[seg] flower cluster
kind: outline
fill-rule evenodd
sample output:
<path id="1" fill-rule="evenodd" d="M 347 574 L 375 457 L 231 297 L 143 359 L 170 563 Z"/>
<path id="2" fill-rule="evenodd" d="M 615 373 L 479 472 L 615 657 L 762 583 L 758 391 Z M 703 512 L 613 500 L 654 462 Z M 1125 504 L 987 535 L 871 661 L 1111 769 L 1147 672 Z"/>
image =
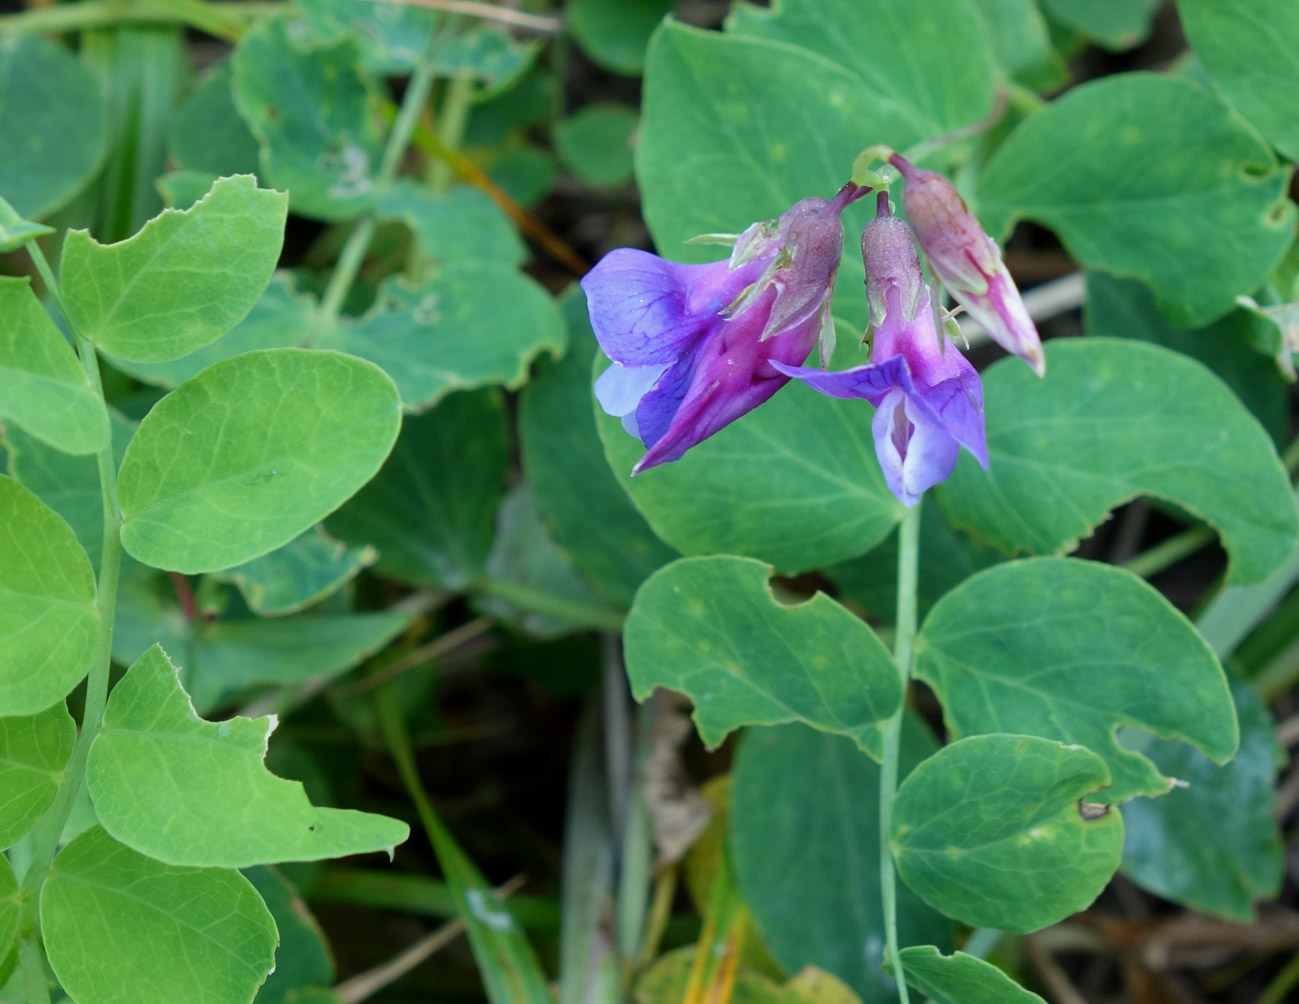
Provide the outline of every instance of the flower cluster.
<path id="1" fill-rule="evenodd" d="M 892 214 L 887 193 L 877 194 L 877 215 L 861 237 L 873 334 L 869 363 L 838 372 L 801 365 L 819 341 L 821 366 L 827 365 L 834 346 L 831 300 L 843 243 L 842 209 L 871 190 L 849 183 L 833 199 L 805 198 L 774 220 L 754 224 L 738 237 L 729 260 L 700 265 L 676 264 L 634 248 L 611 251 L 583 280 L 593 328 L 612 365 L 595 382 L 599 404 L 643 442 L 647 450 L 632 474 L 678 459 L 689 449 L 770 398 L 792 378 L 830 397 L 867 399 L 876 409 L 872 427 L 877 455 L 890 491 L 907 506 L 916 504 L 926 489 L 950 476 L 962 446 L 987 468 L 982 392 L 978 373 L 945 336 L 915 248 L 917 236 L 936 277 L 1000 344 L 1023 357 L 1041 375 L 1045 365 L 1038 336 L 996 248 L 945 178 L 892 157 L 906 184 L 904 204 L 912 226 Z"/>

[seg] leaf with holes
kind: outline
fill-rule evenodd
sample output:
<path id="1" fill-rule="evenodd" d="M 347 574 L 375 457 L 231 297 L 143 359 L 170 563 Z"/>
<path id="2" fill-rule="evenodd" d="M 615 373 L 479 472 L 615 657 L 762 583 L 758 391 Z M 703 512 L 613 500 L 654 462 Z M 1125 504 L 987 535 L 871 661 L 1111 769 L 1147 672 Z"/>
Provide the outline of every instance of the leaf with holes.
<path id="1" fill-rule="evenodd" d="M 1111 781 L 1105 762 L 1089 750 L 1029 736 L 998 734 L 959 739 L 918 766 L 897 790 L 888 841 L 902 879 L 932 907 L 967 924 L 1030 933 L 1089 906 L 1119 866 L 1124 828 L 1118 811 L 1084 810 L 1083 800 Z"/>
<path id="2" fill-rule="evenodd" d="M 704 742 L 716 747 L 732 731 L 744 725 L 803 722 L 821 730 L 846 735 L 877 761 L 883 755 L 879 728 L 897 709 L 902 698 L 899 672 L 890 654 L 868 626 L 823 593 L 792 607 L 775 599 L 769 580 L 773 569 L 755 560 L 730 557 L 701 557 L 676 560 L 650 577 L 639 589 L 624 631 L 627 668 L 635 696 L 642 701 L 660 686 L 687 694 L 695 702 L 694 718 Z"/>
<path id="3" fill-rule="evenodd" d="M 374 814 L 311 805 L 300 783 L 280 779 L 265 769 L 263 762 L 274 718 L 236 718 L 220 723 L 203 721 L 195 713 L 168 657 L 156 646 L 138 660 L 111 692 L 101 731 L 90 748 L 86 780 L 102 826 L 116 839 L 151 858 L 177 865 L 237 867 L 285 861 L 307 861 L 382 850 L 389 852 L 410 834 L 406 823 Z"/>
<path id="4" fill-rule="evenodd" d="M 1123 725 L 1191 743 L 1220 764 L 1234 756 L 1238 743 L 1236 717 L 1226 680 L 1216 657 L 1186 618 L 1152 587 L 1133 574 L 1113 566 L 1070 559 L 1043 558 L 1005 563 L 973 576 L 938 602 L 925 620 L 917 640 L 915 675 L 933 688 L 943 704 L 945 720 L 954 737 L 993 733 L 1027 734 L 1082 745 L 1103 757 L 1114 780 L 1094 801 L 1119 802 L 1139 794 L 1162 795 L 1173 784 L 1148 759 L 1118 743 L 1114 730 Z"/>
<path id="5" fill-rule="evenodd" d="M 1219 378 L 1186 356 L 1140 342 L 1090 338 L 1047 343 L 1048 375 L 1043 381 L 1012 359 L 996 363 L 984 376 L 990 470 L 985 472 L 963 457 L 950 480 L 938 488 L 939 503 L 950 521 L 1009 552 L 1062 553 L 1072 550 L 1114 508 L 1140 494 L 1173 501 L 1218 529 L 1229 556 L 1228 582 L 1245 583 L 1263 579 L 1285 560 L 1299 534 L 1299 525 L 1287 475 L 1267 434 Z"/>

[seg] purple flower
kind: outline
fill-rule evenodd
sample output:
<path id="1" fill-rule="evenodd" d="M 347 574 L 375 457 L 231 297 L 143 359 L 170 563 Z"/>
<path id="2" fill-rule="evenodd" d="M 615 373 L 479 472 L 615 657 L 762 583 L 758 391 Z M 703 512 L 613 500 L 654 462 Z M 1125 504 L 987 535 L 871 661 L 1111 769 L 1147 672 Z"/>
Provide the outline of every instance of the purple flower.
<path id="1" fill-rule="evenodd" d="M 1040 378 L 1045 372 L 1045 361 L 1039 336 L 996 245 L 984 231 L 950 182 L 938 173 L 915 167 L 896 153 L 888 161 L 900 171 L 905 181 L 903 202 L 908 219 L 939 281 L 1002 348 L 1025 359 Z"/>
<path id="2" fill-rule="evenodd" d="M 839 372 L 773 362 L 783 374 L 799 379 L 821 393 L 840 398 L 866 398 L 877 408 L 872 424 L 877 455 L 890 491 L 905 505 L 914 506 L 927 488 L 946 479 L 954 468 L 962 445 L 987 469 L 987 456 L 981 383 L 977 372 L 953 345 L 945 342 L 938 328 L 929 291 L 920 268 L 912 232 L 906 223 L 890 214 L 887 195 L 880 192 L 878 216 L 862 233 L 862 247 L 867 276 L 867 293 L 874 330 L 870 364 Z"/>
<path id="3" fill-rule="evenodd" d="M 613 363 L 596 382 L 595 395 L 606 412 L 621 417 L 626 430 L 641 439 L 647 450 L 632 474 L 678 459 L 689 449 L 770 398 L 789 379 L 778 367 L 802 363 L 820 337 L 823 362 L 834 347 L 830 303 L 843 244 L 842 209 L 868 190 L 849 184 L 832 200 L 809 198 L 798 202 L 775 220 L 753 224 L 739 237 L 729 260 L 699 265 L 677 264 L 636 249 L 619 249 L 607 254 L 581 282 L 587 296 L 591 322 L 600 346 Z"/>

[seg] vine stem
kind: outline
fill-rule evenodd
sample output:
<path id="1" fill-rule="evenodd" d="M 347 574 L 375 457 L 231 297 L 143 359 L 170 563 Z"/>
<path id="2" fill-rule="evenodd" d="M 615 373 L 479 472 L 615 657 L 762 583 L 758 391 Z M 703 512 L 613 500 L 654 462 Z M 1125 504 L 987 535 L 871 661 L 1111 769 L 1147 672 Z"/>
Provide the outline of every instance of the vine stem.
<path id="1" fill-rule="evenodd" d="M 53 803 L 33 829 L 30 839 L 31 859 L 23 880 L 20 928 L 24 939 L 21 957 L 29 1004 L 46 1004 L 49 1000 L 46 978 L 40 962 L 38 923 L 39 892 L 58 848 L 59 840 L 84 779 L 89 749 L 99 731 L 108 696 L 115 611 L 122 552 L 120 537 L 121 518 L 117 498 L 117 475 L 111 440 L 96 456 L 100 484 L 103 528 L 97 595 L 100 620 L 95 656 L 88 670 L 85 702 L 80 731 Z M 41 278 L 64 317 L 74 337 L 80 359 L 94 393 L 103 401 L 104 396 L 97 358 L 94 347 L 69 316 L 53 271 L 35 239 L 25 245 Z"/>
<path id="2" fill-rule="evenodd" d="M 408 84 L 387 141 L 374 187 L 378 191 L 383 191 L 393 181 L 416 127 L 420 115 L 436 77 L 436 63 L 431 57 L 439 32 L 435 27 L 424 56 L 420 59 Z M 331 327 L 335 323 L 377 230 L 377 218 L 372 210 L 356 224 L 345 242 L 321 302 L 318 316 L 323 327 Z"/>
<path id="3" fill-rule="evenodd" d="M 898 779 L 902 720 L 906 705 L 906 688 L 910 678 L 916 623 L 920 508 L 918 504 L 909 508 L 903 518 L 899 531 L 898 594 L 894 656 L 902 682 L 903 700 L 897 712 L 888 720 L 883 729 L 884 756 L 880 776 L 880 879 L 887 950 L 901 1004 L 909 1004 L 909 996 L 899 952 L 897 928 L 897 890 L 894 864 L 889 845 L 891 817 Z"/>

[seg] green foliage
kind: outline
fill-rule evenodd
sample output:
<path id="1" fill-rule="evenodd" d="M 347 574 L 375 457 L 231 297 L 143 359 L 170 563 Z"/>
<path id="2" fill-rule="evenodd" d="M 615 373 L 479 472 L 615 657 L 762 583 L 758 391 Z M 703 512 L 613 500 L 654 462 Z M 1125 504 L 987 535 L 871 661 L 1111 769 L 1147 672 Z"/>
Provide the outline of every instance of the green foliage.
<path id="1" fill-rule="evenodd" d="M 243 873 L 263 899 L 273 918 L 279 934 L 279 942 L 275 954 L 275 968 L 257 994 L 256 1004 L 301 1004 L 301 991 L 314 987 L 324 987 L 332 984 L 335 974 L 334 962 L 324 933 L 295 888 L 276 869 L 258 866 Z"/>
<path id="2" fill-rule="evenodd" d="M 189 573 L 229 568 L 284 545 L 331 512 L 374 475 L 393 446 L 400 424 L 396 387 L 378 367 L 338 353 L 290 349 L 251 352 L 212 366 L 162 399 L 143 420 L 122 461 L 119 492 L 123 517 L 122 542 L 129 553 L 147 564 Z"/>
<path id="3" fill-rule="evenodd" d="M 1027 736 L 1002 734 L 974 736 L 952 743 L 918 766 L 899 787 L 888 841 L 903 880 L 929 904 L 949 916 L 969 924 L 1025 933 L 1040 929 L 1090 905 L 1118 868 L 1123 840 L 1123 823 L 1117 811 L 1094 808 L 1095 819 L 1084 813 L 1086 797 L 1111 783 L 1106 763 L 1090 750 Z"/>
<path id="4" fill-rule="evenodd" d="M 217 578 L 236 585 L 253 611 L 264 616 L 279 616 L 298 612 L 337 591 L 377 560 L 377 553 L 371 546 L 349 547 L 331 538 L 319 527 L 314 527 L 282 547 L 258 558 L 215 574 Z"/>
<path id="5" fill-rule="evenodd" d="M 270 279 L 281 248 L 287 201 L 282 194 L 258 188 L 254 177 L 242 176 L 217 181 L 205 198 L 186 211 L 166 210 L 127 241 L 102 246 L 86 231 L 70 231 L 64 245 L 61 272 L 62 290 L 69 314 L 79 331 L 108 354 L 137 362 L 160 362 L 183 356 L 219 338 L 250 311 Z"/>
<path id="6" fill-rule="evenodd" d="M 69 525 L 32 493 L 12 479 L 0 475 L 0 705 L 2 715 L 33 715 L 63 698 L 83 678 L 96 647 L 100 619 L 91 564 Z"/>
<path id="7" fill-rule="evenodd" d="M 374 84 L 359 64 L 360 49 L 354 35 L 344 35 L 335 43 L 301 44 L 290 34 L 287 20 L 273 16 L 242 37 L 233 57 L 235 102 L 259 143 L 264 177 L 274 187 L 288 189 L 294 212 L 323 220 L 347 219 L 358 214 L 372 202 L 381 146 L 374 105 Z"/>
<path id="8" fill-rule="evenodd" d="M 0 848 L 10 847 L 31 828 L 53 801 L 62 779 L 62 773 L 71 754 L 76 731 L 74 722 L 64 703 L 57 702 L 49 708 L 35 715 L 23 717 L 0 717 L 0 792 L 4 793 L 0 806 Z M 7 939 L 0 937 L 0 945 L 4 945 Z"/>
<path id="9" fill-rule="evenodd" d="M 205 1004 L 247 1004 L 270 971 L 277 937 L 273 918 L 252 886 L 238 872 L 226 869 L 177 867 L 146 857 L 114 841 L 105 831 L 96 826 L 62 848 L 44 885 L 40 905 L 41 934 L 55 975 L 77 1004 L 172 1004 L 182 1000 Z"/>
<path id="10" fill-rule="evenodd" d="M 1060 23 L 1089 37 L 1108 48 L 1118 50 L 1130 48 L 1145 40 L 1150 31 L 1150 22 L 1162 0 L 1042 0 L 1045 11 Z"/>
<path id="11" fill-rule="evenodd" d="M 695 703 L 694 716 L 702 738 L 711 746 L 719 745 L 728 733 L 744 725 L 800 722 L 848 736 L 877 761 L 883 756 L 879 726 L 896 712 L 902 699 L 899 674 L 891 656 L 869 627 L 823 593 L 793 607 L 781 603 L 771 590 L 772 568 L 754 560 L 726 557 L 682 558 L 652 575 L 639 590 L 625 629 L 627 669 L 635 696 L 644 700 L 659 685 L 688 694 Z"/>
<path id="12" fill-rule="evenodd" d="M 1048 26 L 1036 0 L 973 0 L 986 19 L 989 37 L 998 63 L 1011 78 L 1028 86 L 1040 88 L 1054 87 L 1063 82 L 1066 72 L 1064 61 L 1053 47 Z"/>
<path id="13" fill-rule="evenodd" d="M 255 174 L 259 166 L 259 148 L 255 138 L 239 115 L 232 91 L 232 67 L 227 60 L 215 65 L 198 85 L 186 102 L 177 109 L 169 137 L 170 158 L 180 170 L 218 176 Z"/>
<path id="14" fill-rule="evenodd" d="M 880 897 L 879 768 L 846 738 L 792 725 L 746 730 L 737 753 L 730 816 L 730 853 L 738 882 L 764 942 L 784 968 L 793 973 L 808 965 L 819 966 L 846 981 L 867 1004 L 887 1004 L 895 999 L 892 984 L 881 967 L 885 942 Z M 930 909 L 905 887 L 900 890 L 898 917 L 903 943 L 951 944 L 954 925 Z M 935 744 L 924 725 L 907 715 L 902 732 L 901 771 L 905 775 L 934 752 Z"/>
<path id="15" fill-rule="evenodd" d="M 23 216 L 38 219 L 61 207 L 90 179 L 105 155 L 108 137 L 103 95 L 92 73 L 62 46 L 34 34 L 9 34 L 0 39 L 0 136 L 5 137 L 5 156 L 0 159 L 0 194 Z"/>
<path id="16" fill-rule="evenodd" d="M 1111 566 L 1071 559 L 1042 558 L 1006 563 L 974 575 L 939 601 L 924 623 L 917 642 L 915 675 L 933 688 L 943 703 L 945 720 L 954 737 L 1003 732 L 1034 735 L 1083 746 L 1103 757 L 1114 779 L 1093 801 L 1119 802 L 1138 794 L 1161 795 L 1173 784 L 1145 758 L 1119 744 L 1114 733 L 1121 724 L 1192 743 L 1221 764 L 1232 758 L 1239 743 L 1234 709 L 1219 662 L 1188 621 L 1155 590 L 1133 574 Z"/>
<path id="17" fill-rule="evenodd" d="M 406 824 L 374 814 L 311 806 L 301 785 L 272 775 L 262 764 L 274 720 L 236 718 L 220 724 L 198 719 L 167 656 L 156 646 L 139 658 L 112 692 L 101 732 L 91 748 L 86 780 L 102 826 L 117 840 L 150 857 L 173 865 L 237 867 L 285 861 L 304 861 L 393 848 L 409 836 Z"/>
<path id="18" fill-rule="evenodd" d="M 20 918 L 19 888 L 12 868 L 7 857 L 0 853 L 0 947 L 7 955 L 11 949 Z"/>
<path id="19" fill-rule="evenodd" d="M 1207 0 L 1179 0 L 1178 9 L 1184 29 L 1213 86 L 1276 147 L 1291 158 L 1299 158 L 1299 126 L 1296 122 L 1290 97 L 1299 89 L 1299 66 L 1294 57 L 1299 41 L 1299 7 L 1284 0 L 1241 0 L 1226 6 Z"/>
<path id="20" fill-rule="evenodd" d="M 977 957 L 959 951 L 945 957 L 935 946 L 918 946 L 904 949 L 900 954 L 908 984 L 925 995 L 936 1004 L 1045 1004 L 1042 998 L 1020 987 L 997 967 Z"/>
<path id="21" fill-rule="evenodd" d="M 1163 772 L 1182 782 L 1161 799 L 1137 799 L 1123 806 L 1126 835 L 1123 859 L 1123 873 L 1146 889 L 1204 912 L 1247 924 L 1255 918 L 1254 901 L 1275 895 L 1283 878 L 1282 842 L 1277 825 L 1273 780 L 1284 756 L 1277 743 L 1274 721 L 1250 690 L 1241 685 L 1233 688 L 1242 733 L 1239 753 L 1230 763 L 1219 765 L 1187 747 L 1146 736 L 1125 736 L 1126 743 L 1154 761 Z"/>
<path id="22" fill-rule="evenodd" d="M 963 457 L 952 479 L 939 489 L 939 500 L 949 520 L 1009 552 L 1066 553 L 1103 520 L 1112 508 L 1140 494 L 1173 501 L 1217 528 L 1231 560 L 1229 582 L 1257 582 L 1283 562 L 1299 532 L 1289 482 L 1266 433 L 1222 382 L 1191 359 L 1154 346 L 1100 339 L 1050 342 L 1047 347 L 1048 376 L 1041 381 L 1013 358 L 990 367 L 984 379 L 990 472 L 982 472 L 969 456 Z"/>
<path id="23" fill-rule="evenodd" d="M 100 397 L 92 388 L 88 376 L 61 333 L 56 328 L 25 279 L 0 277 L 0 314 L 7 322 L 0 332 L 0 415 L 52 446 L 70 454 L 89 454 L 104 448 L 109 438 L 108 414 Z"/>
<path id="24" fill-rule="evenodd" d="M 595 61 L 613 72 L 629 76 L 637 75 L 644 66 L 646 49 L 653 31 L 674 6 L 673 0 L 572 0 L 564 6 L 565 24 L 586 53 Z"/>
<path id="25" fill-rule="evenodd" d="M 527 258 L 528 252 L 511 221 L 484 193 L 473 187 L 461 186 L 441 194 L 408 179 L 401 179 L 379 197 L 376 208 L 383 218 L 399 220 L 411 230 L 420 252 L 437 262 L 477 261 L 519 265 Z"/>
<path id="26" fill-rule="evenodd" d="M 628 181 L 632 174 L 632 135 L 638 124 L 638 117 L 635 112 L 621 105 L 606 104 L 588 106 L 555 125 L 555 140 L 560 155 L 570 169 L 582 180 L 596 186 L 615 186 Z"/>
<path id="27" fill-rule="evenodd" d="M 1005 233 L 1016 219 L 1030 219 L 1054 228 L 1076 261 L 1111 273 L 1139 278 L 1153 288 L 1162 310 L 1177 326 L 1204 325 L 1233 309 L 1235 296 L 1262 284 L 1293 238 L 1296 210 L 1284 197 L 1290 169 L 1276 162 L 1266 144 L 1219 100 L 1187 81 L 1167 76 L 1131 73 L 1084 84 L 1022 122 L 999 148 L 980 176 L 975 195 L 979 214 L 992 234 Z"/>

